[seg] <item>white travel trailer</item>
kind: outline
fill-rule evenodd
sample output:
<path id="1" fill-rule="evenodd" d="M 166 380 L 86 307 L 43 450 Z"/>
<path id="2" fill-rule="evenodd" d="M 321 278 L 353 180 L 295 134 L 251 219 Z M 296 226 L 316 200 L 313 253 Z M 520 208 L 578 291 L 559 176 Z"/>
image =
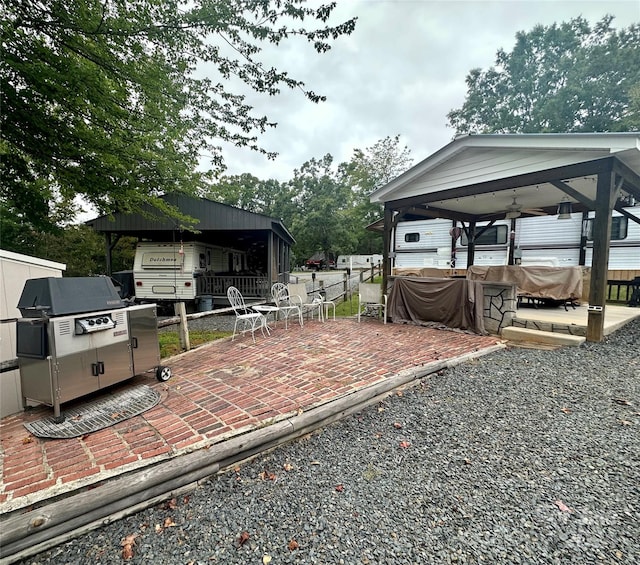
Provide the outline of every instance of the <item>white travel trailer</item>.
<path id="1" fill-rule="evenodd" d="M 239 272 L 246 268 L 246 256 L 244 252 L 195 242 L 175 242 L 171 243 L 139 242 L 136 248 L 133 277 L 134 277 L 135 296 L 136 302 L 179 301 L 194 301 L 198 296 L 196 279 L 208 272 Z"/>
<path id="2" fill-rule="evenodd" d="M 591 234 L 594 215 L 592 211 L 584 222 L 582 213 L 572 213 L 568 219 L 559 220 L 557 216 L 541 216 L 517 218 L 512 233 L 510 220 L 498 220 L 476 240 L 474 264 L 481 266 L 508 264 L 510 243 L 513 239 L 514 263 L 524 265 L 567 266 L 592 265 L 592 245 Z M 468 240 L 464 232 L 454 241 L 454 223 L 450 220 L 435 219 L 399 222 L 395 230 L 392 253 L 395 268 L 412 268 L 465 269 L 467 265 Z M 640 225 L 615 211 L 612 220 L 612 231 L 609 258 L 609 278 L 616 278 L 615 271 L 640 270 Z M 640 206 L 627 209 L 635 216 L 640 218 Z M 480 230 L 489 223 L 479 224 L 476 229 Z M 583 233 L 587 244 L 583 245 Z"/>
<path id="3" fill-rule="evenodd" d="M 373 266 L 377 266 L 382 263 L 384 257 L 380 254 L 372 254 L 368 255 L 339 255 L 336 267 L 338 269 L 368 269 Z"/>

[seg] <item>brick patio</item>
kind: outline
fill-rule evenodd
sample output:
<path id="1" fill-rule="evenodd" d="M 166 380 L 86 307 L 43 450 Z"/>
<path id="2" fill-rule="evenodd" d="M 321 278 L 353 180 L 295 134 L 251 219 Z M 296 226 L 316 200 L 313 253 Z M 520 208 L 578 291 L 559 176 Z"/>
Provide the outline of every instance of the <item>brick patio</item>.
<path id="1" fill-rule="evenodd" d="M 51 415 L 51 408 L 43 407 L 4 418 L 0 421 L 0 512 L 9 511 L 93 485 L 107 478 L 200 449 L 333 401 L 406 371 L 418 372 L 424 365 L 439 360 L 452 359 L 491 349 L 500 342 L 498 338 L 405 325 L 383 324 L 376 320 L 365 320 L 359 324 L 351 318 L 325 322 L 309 321 L 302 328 L 292 323 L 286 331 L 281 322 L 268 338 L 257 335 L 257 342 L 253 344 L 250 335 L 217 341 L 165 361 L 173 370 L 173 376 L 167 383 L 160 383 L 150 376 L 137 377 L 117 388 L 147 384 L 162 392 L 160 404 L 143 414 L 86 436 L 64 440 L 41 439 L 30 435 L 22 423 Z"/>

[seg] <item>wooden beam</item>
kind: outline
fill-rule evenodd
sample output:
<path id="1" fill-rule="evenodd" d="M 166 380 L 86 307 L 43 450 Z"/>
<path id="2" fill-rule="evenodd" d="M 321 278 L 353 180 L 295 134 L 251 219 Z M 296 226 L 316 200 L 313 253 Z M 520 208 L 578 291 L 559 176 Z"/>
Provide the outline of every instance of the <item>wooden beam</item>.
<path id="1" fill-rule="evenodd" d="M 613 170 L 624 179 L 623 189 L 629 192 L 638 200 L 640 200 L 640 175 L 634 171 L 616 157 L 613 157 Z"/>
<path id="2" fill-rule="evenodd" d="M 604 321 L 607 285 L 607 274 L 609 254 L 610 235 L 612 220 L 612 204 L 611 195 L 614 190 L 615 172 L 603 173 L 598 174 L 597 181 L 595 217 L 593 224 L 593 252 L 586 339 L 593 342 L 601 342 L 604 337 Z"/>
<path id="3" fill-rule="evenodd" d="M 476 221 L 480 219 L 477 215 L 469 214 L 462 212 L 455 212 L 441 208 L 432 206 L 423 207 L 421 206 L 412 206 L 405 209 L 405 213 L 433 219 L 438 218 L 463 221 Z"/>
<path id="4" fill-rule="evenodd" d="M 617 211 L 624 216 L 633 221 L 639 224 L 640 224 L 640 218 L 629 212 L 621 206 L 617 205 L 616 204 L 615 209 Z"/>
<path id="5" fill-rule="evenodd" d="M 590 210 L 594 210 L 596 206 L 594 201 L 588 198 L 563 181 L 559 180 L 555 180 L 548 183 L 551 184 L 566 194 L 582 203 Z"/>
<path id="6" fill-rule="evenodd" d="M 580 177 L 609 172 L 613 169 L 613 156 L 576 164 L 559 167 L 478 183 L 458 187 L 433 193 L 414 196 L 385 202 L 385 206 L 389 205 L 395 210 L 404 207 L 476 195 L 526 186 L 551 182 L 568 178 Z"/>

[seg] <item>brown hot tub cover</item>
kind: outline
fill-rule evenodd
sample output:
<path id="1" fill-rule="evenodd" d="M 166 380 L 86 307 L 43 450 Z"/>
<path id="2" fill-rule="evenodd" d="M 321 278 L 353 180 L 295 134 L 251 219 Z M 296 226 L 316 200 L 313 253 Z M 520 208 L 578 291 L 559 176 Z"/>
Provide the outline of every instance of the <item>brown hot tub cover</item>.
<path id="1" fill-rule="evenodd" d="M 409 322 L 420 324 L 431 322 L 438 322 L 448 327 L 469 330 L 479 334 L 485 334 L 483 315 L 483 291 L 481 283 L 464 279 L 449 279 L 422 277 L 392 277 L 393 286 L 390 293 L 388 305 L 388 315 L 392 322 L 397 323 Z"/>
<path id="2" fill-rule="evenodd" d="M 476 280 L 496 282 L 516 283 L 518 296 L 555 300 L 579 300 L 582 295 L 583 276 L 581 267 L 515 266 L 472 266 L 468 268 L 467 275 L 470 280 Z"/>

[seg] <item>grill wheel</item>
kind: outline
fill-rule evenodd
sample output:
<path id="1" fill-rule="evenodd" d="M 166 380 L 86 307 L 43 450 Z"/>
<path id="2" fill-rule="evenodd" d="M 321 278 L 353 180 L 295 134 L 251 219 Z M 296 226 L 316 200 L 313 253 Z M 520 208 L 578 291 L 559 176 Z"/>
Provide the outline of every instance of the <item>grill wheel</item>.
<path id="1" fill-rule="evenodd" d="M 172 374 L 171 370 L 169 367 L 163 366 L 158 366 L 156 370 L 156 376 L 157 380 L 161 382 L 165 382 L 169 380 L 171 378 Z"/>

